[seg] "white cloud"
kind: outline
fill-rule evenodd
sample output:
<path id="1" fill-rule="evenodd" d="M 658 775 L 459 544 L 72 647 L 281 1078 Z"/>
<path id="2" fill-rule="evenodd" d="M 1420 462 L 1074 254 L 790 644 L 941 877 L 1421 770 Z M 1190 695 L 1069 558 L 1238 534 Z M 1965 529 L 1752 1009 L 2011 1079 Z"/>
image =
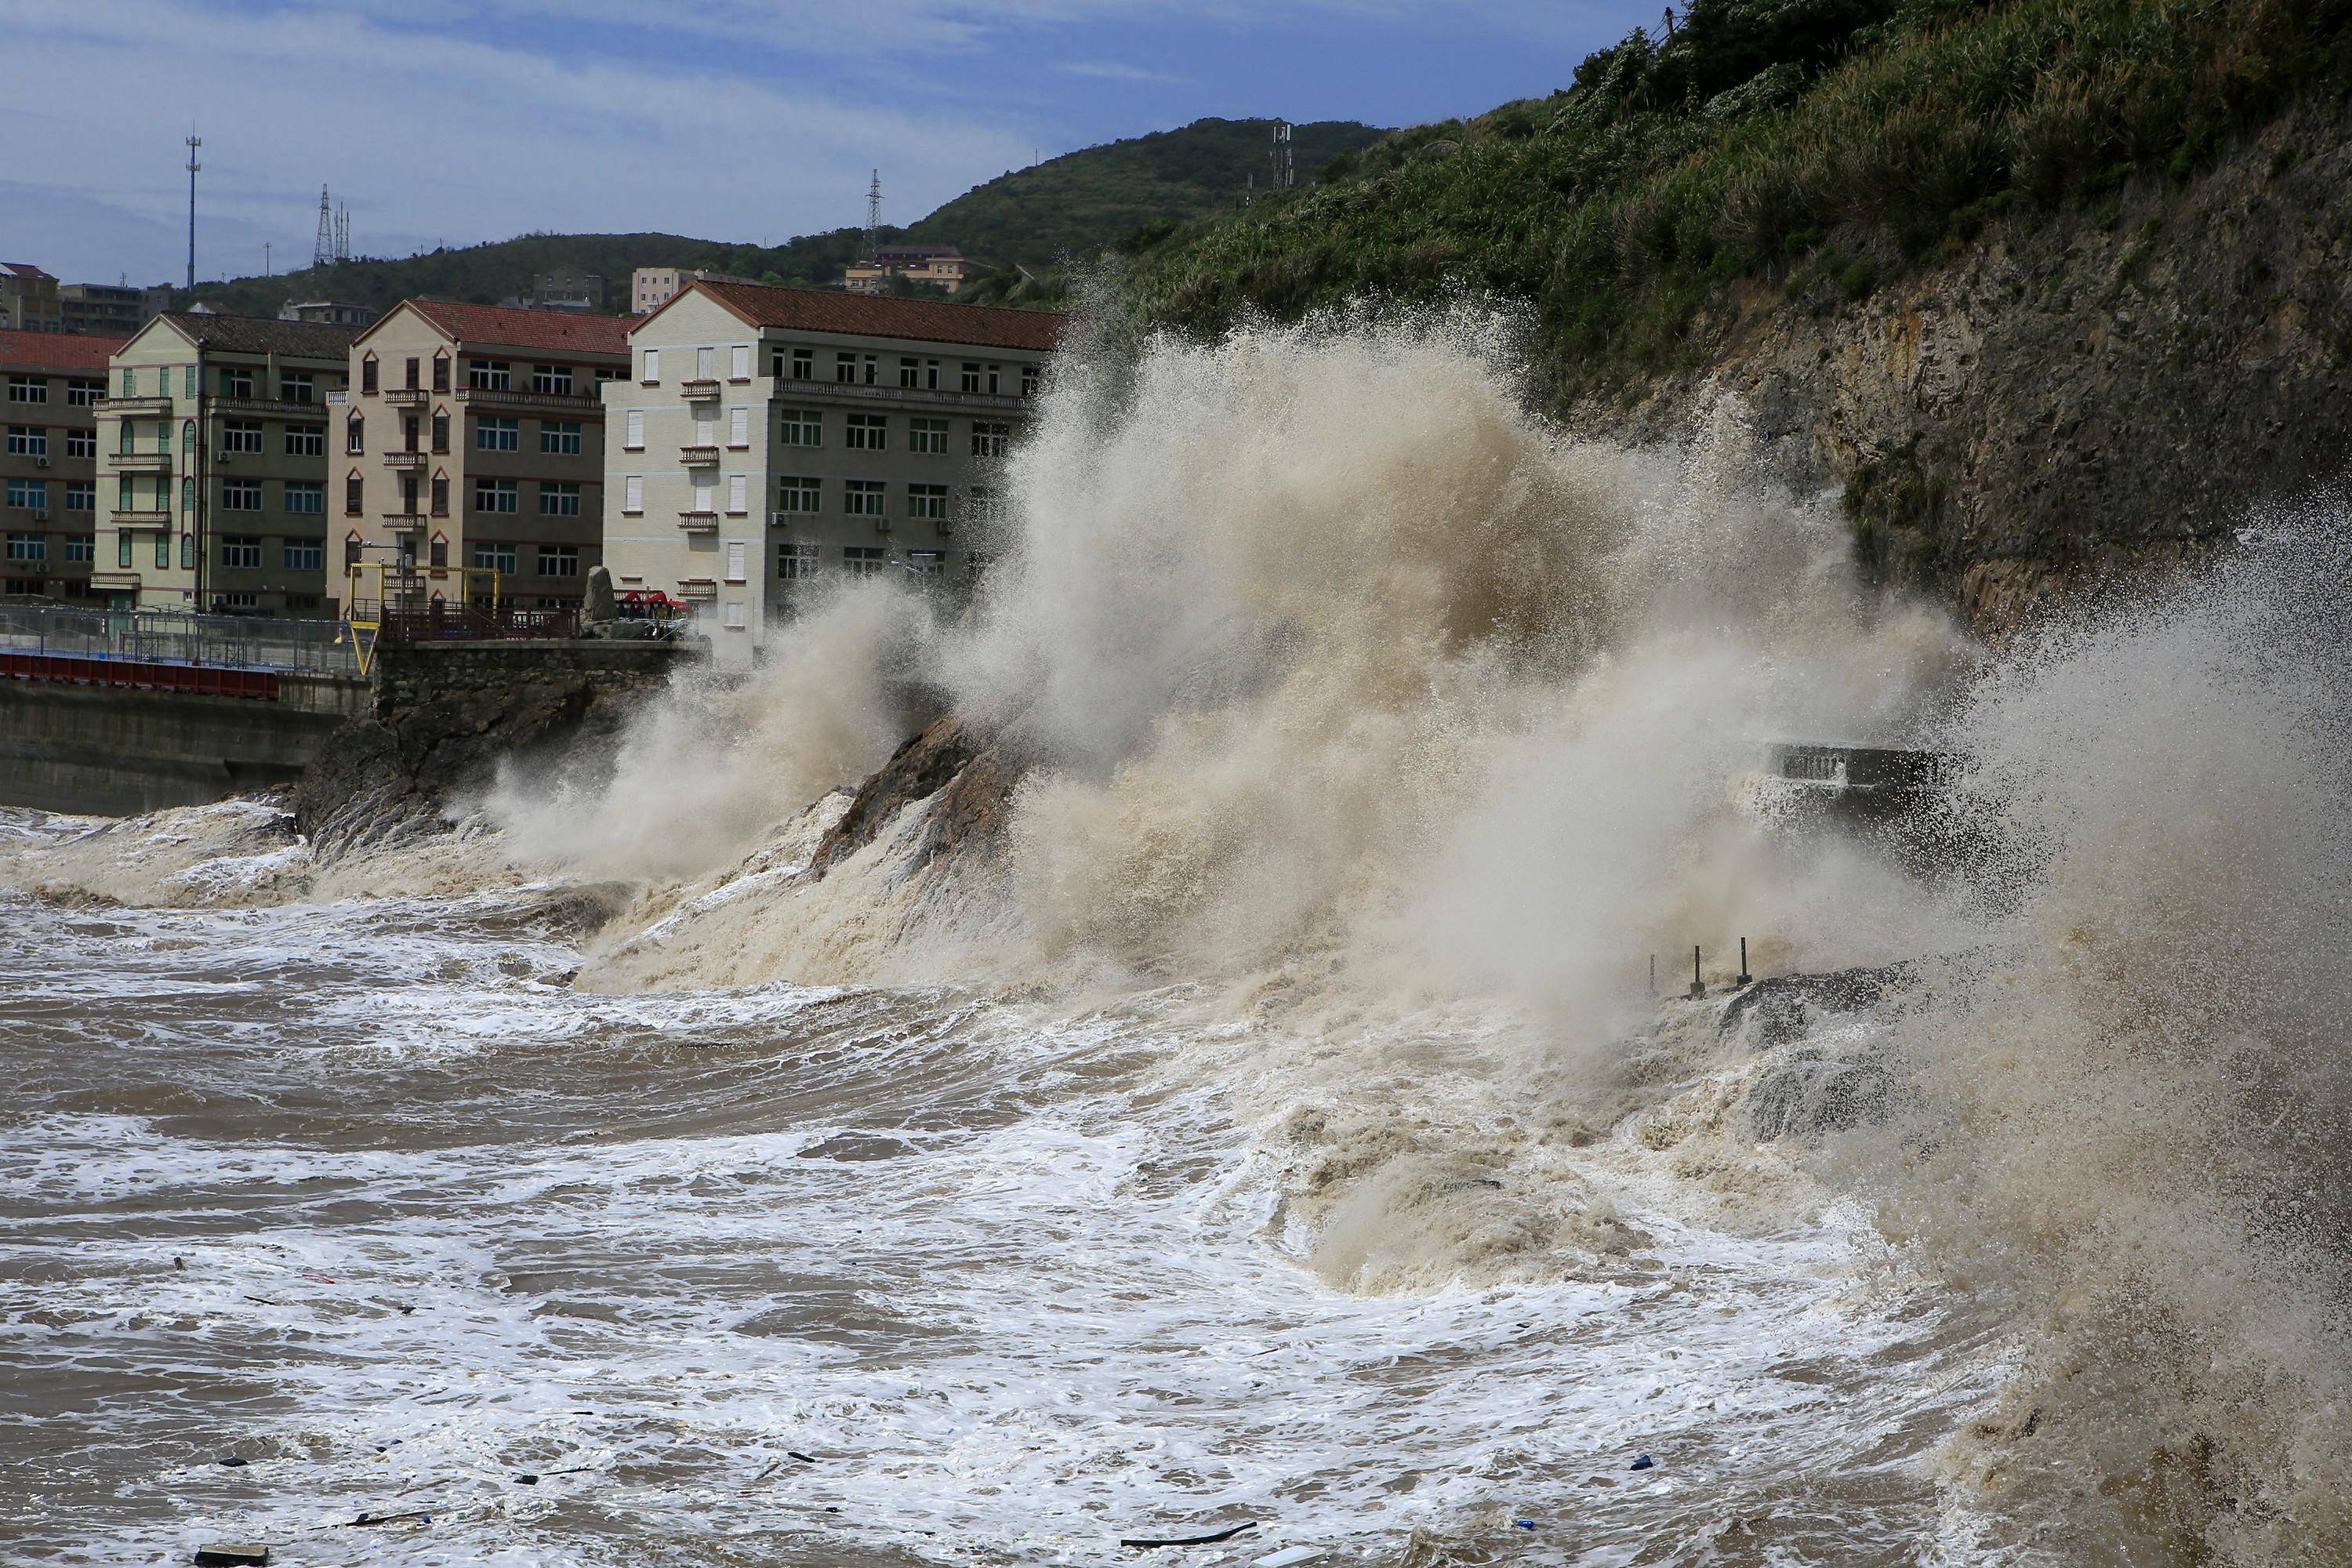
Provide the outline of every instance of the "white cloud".
<path id="1" fill-rule="evenodd" d="M 1118 61 L 1098 60 L 1095 61 L 1065 61 L 1055 68 L 1065 74 L 1085 78 L 1135 83 L 1183 84 L 1188 79 L 1171 73 L 1152 70 Z"/>

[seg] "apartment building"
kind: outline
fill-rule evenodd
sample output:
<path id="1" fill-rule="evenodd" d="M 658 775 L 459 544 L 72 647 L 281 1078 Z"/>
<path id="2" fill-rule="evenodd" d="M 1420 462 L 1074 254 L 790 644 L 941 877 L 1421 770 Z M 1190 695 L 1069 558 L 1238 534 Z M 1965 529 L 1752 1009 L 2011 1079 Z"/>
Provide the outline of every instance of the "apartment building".
<path id="1" fill-rule="evenodd" d="M 362 304 L 325 300 L 303 301 L 289 300 L 281 306 L 278 319 L 283 321 L 364 327 L 376 320 L 377 312 Z"/>
<path id="2" fill-rule="evenodd" d="M 5 561 L 0 561 L 0 592 L 79 600 L 89 595 L 96 532 L 96 407 L 106 390 L 110 355 L 121 346 L 121 340 L 50 332 L 0 331 L 0 425 L 5 425 L 5 445 L 0 445 L 0 533 L 5 533 Z"/>
<path id="3" fill-rule="evenodd" d="M 401 569 L 390 594 L 423 604 L 481 602 L 491 595 L 528 607 L 568 606 L 583 595 L 585 574 L 602 557 L 605 462 L 603 384 L 626 374 L 628 322 L 616 318 L 409 299 L 358 336 L 350 350 L 350 389 L 341 410 L 340 547 L 334 570 L 373 561 Z"/>
<path id="4" fill-rule="evenodd" d="M 633 373 L 607 386 L 605 561 L 620 591 L 660 592 L 697 605 L 705 616 L 720 668 L 744 668 L 824 575 L 903 572 L 932 579 L 971 579 L 987 564 L 971 527 L 986 512 L 1006 450 L 1019 436 L 1065 321 L 1057 315 L 814 289 L 698 281 L 630 330 Z"/>
<path id="5" fill-rule="evenodd" d="M 330 400 L 342 389 L 353 328 L 194 312 L 166 312 L 121 344 L 110 360 L 108 394 L 97 405 L 100 503 L 92 589 L 118 607 L 313 617 L 335 614 L 327 559 Z"/>
<path id="6" fill-rule="evenodd" d="M 88 333 L 124 340 L 169 306 L 169 286 L 140 288 L 126 285 L 64 284 L 57 289 L 64 330 L 68 332 Z"/>
<path id="7" fill-rule="evenodd" d="M 631 312 L 638 316 L 648 315 L 696 281 L 739 283 L 751 283 L 754 280 L 702 269 L 670 268 L 638 268 L 633 272 Z"/>
<path id="8" fill-rule="evenodd" d="M 887 292 L 889 279 L 895 276 L 950 293 L 964 281 L 969 262 L 956 247 L 949 246 L 905 245 L 879 247 L 873 257 L 851 263 L 845 270 L 844 288 L 852 292 L 877 294 Z"/>
<path id="9" fill-rule="evenodd" d="M 58 280 L 39 267 L 26 263 L 0 262 L 0 330 L 55 332 L 65 331 Z"/>

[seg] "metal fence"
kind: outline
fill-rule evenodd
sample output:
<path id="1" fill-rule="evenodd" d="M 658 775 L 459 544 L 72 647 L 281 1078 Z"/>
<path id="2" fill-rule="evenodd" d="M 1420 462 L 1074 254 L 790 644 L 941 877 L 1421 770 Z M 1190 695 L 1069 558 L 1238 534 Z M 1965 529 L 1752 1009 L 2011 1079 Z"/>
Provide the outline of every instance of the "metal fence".
<path id="1" fill-rule="evenodd" d="M 337 622 L 37 605 L 0 605 L 0 650 L 146 662 L 358 677 L 355 651 Z"/>

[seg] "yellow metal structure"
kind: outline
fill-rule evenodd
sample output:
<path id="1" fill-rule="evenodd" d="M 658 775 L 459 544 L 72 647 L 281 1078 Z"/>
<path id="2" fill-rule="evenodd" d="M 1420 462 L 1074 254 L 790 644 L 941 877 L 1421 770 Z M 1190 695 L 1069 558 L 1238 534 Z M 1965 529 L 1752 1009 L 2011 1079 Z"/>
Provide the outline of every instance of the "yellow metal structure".
<path id="1" fill-rule="evenodd" d="M 361 676 L 368 676 L 389 609 L 396 596 L 404 602 L 415 596 L 415 585 L 422 580 L 415 565 L 396 562 L 354 563 L 348 564 L 343 628 L 352 642 Z M 487 579 L 488 609 L 495 616 L 501 601 L 502 584 L 499 572 L 494 568 L 446 568 L 457 574 L 462 595 L 479 580 Z M 362 589 L 372 573 L 374 591 L 371 597 Z M 461 614 L 467 605 L 467 598 L 460 597 Z"/>

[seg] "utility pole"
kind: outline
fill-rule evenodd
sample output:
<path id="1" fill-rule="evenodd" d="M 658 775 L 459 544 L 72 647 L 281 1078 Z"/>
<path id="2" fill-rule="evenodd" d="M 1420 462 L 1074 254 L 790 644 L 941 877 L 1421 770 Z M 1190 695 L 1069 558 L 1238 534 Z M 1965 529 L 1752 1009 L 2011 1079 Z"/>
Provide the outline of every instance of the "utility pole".
<path id="1" fill-rule="evenodd" d="M 878 176 L 878 168 L 872 172 L 869 189 L 865 240 L 868 261 L 878 260 L 878 230 L 882 202 L 882 192 Z"/>
<path id="2" fill-rule="evenodd" d="M 195 214 L 196 177 L 201 166 L 198 157 L 201 141 L 192 131 L 186 141 L 189 155 L 186 167 L 190 179 L 188 247 L 186 289 L 193 293 L 195 281 Z"/>
<path id="3" fill-rule="evenodd" d="M 273 276 L 271 260 L 273 247 L 271 242 L 265 242 L 265 278 Z"/>
<path id="4" fill-rule="evenodd" d="M 1292 147 L 1292 126 L 1286 121 L 1277 118 L 1274 122 L 1270 160 L 1272 165 L 1270 185 L 1273 190 L 1285 191 L 1294 188 L 1294 174 Z"/>

